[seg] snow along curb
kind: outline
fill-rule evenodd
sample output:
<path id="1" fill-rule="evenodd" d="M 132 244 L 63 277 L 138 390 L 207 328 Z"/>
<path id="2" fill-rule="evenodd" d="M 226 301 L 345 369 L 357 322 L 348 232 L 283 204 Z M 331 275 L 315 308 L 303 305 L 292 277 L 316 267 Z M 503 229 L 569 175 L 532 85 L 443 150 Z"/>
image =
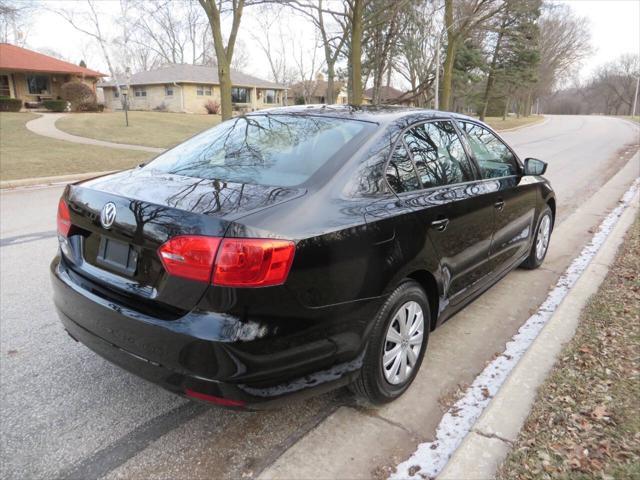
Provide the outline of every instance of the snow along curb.
<path id="1" fill-rule="evenodd" d="M 503 354 L 488 364 L 467 390 L 464 396 L 444 415 L 437 428 L 435 441 L 422 443 L 410 458 L 398 466 L 391 479 L 412 479 L 419 480 L 440 475 L 439 479 L 460 479 L 491 478 L 514 440 L 529 412 L 537 387 L 545 378 L 563 344 L 572 337 L 582 305 L 595 290 L 606 274 L 608 262 L 612 261 L 615 251 L 610 245 L 619 243 L 637 211 L 637 192 L 640 185 L 640 178 L 636 180 L 621 199 L 619 205 L 603 220 L 591 241 L 572 262 L 540 307 L 523 325 L 507 345 Z M 632 206 L 599 257 L 605 257 L 607 261 L 590 264 L 630 205 Z M 549 322 L 548 327 L 535 343 L 536 337 Z M 585 270 L 587 271 L 581 282 L 576 285 Z M 584 299 L 576 303 L 574 296 Z M 522 358 L 523 363 L 513 370 Z M 504 383 L 504 391 L 498 393 Z"/>

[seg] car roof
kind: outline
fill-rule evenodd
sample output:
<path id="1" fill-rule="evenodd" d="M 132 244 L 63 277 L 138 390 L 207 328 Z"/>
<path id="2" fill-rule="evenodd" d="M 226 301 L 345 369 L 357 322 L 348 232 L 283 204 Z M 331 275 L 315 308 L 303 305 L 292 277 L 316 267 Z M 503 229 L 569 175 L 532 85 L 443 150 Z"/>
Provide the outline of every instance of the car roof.
<path id="1" fill-rule="evenodd" d="M 311 105 L 300 105 L 274 108 L 262 110 L 246 114 L 248 116 L 269 114 L 298 115 L 307 115 L 346 118 L 357 120 L 373 122 L 380 124 L 389 123 L 407 116 L 415 116 L 419 115 L 425 118 L 454 118 L 472 120 L 477 121 L 477 120 L 462 114 L 412 107 L 389 105 L 334 105 L 315 104 Z"/>

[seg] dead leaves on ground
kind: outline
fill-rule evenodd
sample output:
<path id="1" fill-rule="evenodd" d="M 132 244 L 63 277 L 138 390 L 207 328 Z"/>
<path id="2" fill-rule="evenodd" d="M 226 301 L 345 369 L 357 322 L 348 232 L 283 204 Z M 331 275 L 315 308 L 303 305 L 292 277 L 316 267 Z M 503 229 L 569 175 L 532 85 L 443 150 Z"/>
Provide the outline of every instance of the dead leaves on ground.
<path id="1" fill-rule="evenodd" d="M 498 479 L 581 478 L 617 479 L 622 478 L 640 478 L 640 277 L 640 220 L 636 222 L 606 280 L 583 313 L 576 335 L 564 351 L 548 379 L 540 389 L 533 409 L 512 451 L 498 473 Z"/>

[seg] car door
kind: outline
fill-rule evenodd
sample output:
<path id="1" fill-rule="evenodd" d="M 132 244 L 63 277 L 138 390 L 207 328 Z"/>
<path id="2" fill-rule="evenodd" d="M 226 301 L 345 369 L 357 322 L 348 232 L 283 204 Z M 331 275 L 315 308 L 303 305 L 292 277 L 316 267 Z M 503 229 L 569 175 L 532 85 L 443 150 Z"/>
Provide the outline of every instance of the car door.
<path id="1" fill-rule="evenodd" d="M 439 258 L 445 298 L 454 305 L 469 295 L 490 271 L 488 258 L 493 228 L 493 204 L 480 194 L 476 170 L 466 154 L 461 141 L 452 123 L 446 120 L 420 123 L 406 130 L 397 145 L 386 172 L 390 184 L 418 218 L 417 225 L 425 231 L 421 233 L 425 241 L 424 249 L 435 249 Z M 415 178 L 418 182 L 418 189 L 400 193 L 392 178 L 399 172 L 398 163 L 405 165 L 413 164 Z"/>
<path id="2" fill-rule="evenodd" d="M 535 212 L 537 191 L 535 185 L 522 175 L 522 169 L 515 154 L 501 139 L 487 128 L 471 121 L 459 121 L 458 124 L 468 142 L 468 148 L 479 169 L 483 179 L 493 191 L 487 194 L 495 208 L 494 230 L 489 253 L 491 268 L 498 273 L 510 268 L 527 254 L 534 231 Z"/>

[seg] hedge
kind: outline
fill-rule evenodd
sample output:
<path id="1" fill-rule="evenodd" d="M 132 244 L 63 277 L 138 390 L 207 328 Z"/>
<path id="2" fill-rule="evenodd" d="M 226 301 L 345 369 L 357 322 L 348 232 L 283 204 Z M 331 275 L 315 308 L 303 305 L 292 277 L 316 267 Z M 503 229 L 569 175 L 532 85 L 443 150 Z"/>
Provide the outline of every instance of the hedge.
<path id="1" fill-rule="evenodd" d="M 85 112 L 103 112 L 104 110 L 104 104 L 92 102 L 88 102 L 90 103 L 85 103 L 80 105 L 79 104 L 78 111 Z"/>
<path id="2" fill-rule="evenodd" d="M 22 101 L 19 99 L 10 98 L 6 97 L 0 97 L 0 111 L 9 112 L 19 112 L 22 107 Z"/>
<path id="3" fill-rule="evenodd" d="M 43 102 L 43 106 L 48 110 L 50 110 L 56 112 L 63 112 L 66 110 L 67 106 L 67 101 L 63 100 L 46 100 Z"/>

